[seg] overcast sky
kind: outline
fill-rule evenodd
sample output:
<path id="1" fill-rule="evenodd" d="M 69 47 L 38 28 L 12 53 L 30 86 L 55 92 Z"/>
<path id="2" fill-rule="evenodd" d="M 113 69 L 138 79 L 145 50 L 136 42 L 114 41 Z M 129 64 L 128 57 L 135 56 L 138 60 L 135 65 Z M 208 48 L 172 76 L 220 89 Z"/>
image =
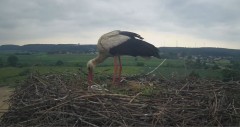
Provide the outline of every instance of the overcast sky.
<path id="1" fill-rule="evenodd" d="M 142 35 L 145 39 L 147 41 L 158 47 L 162 46 L 195 47 L 219 47 L 240 49 L 240 0 L 0 0 L 0 45 L 7 44 L 16 44 L 21 45 L 25 44 L 42 43 L 47 44 L 58 43 L 65 44 L 69 43 L 74 44 L 96 44 L 99 37 L 105 33 L 114 30 L 123 30 L 136 32 Z"/>

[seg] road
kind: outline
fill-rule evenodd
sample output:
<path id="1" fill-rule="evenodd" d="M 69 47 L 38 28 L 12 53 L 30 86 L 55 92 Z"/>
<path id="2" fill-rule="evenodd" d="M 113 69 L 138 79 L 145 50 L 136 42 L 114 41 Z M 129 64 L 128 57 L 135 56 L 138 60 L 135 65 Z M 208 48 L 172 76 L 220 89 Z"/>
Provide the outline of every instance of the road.
<path id="1" fill-rule="evenodd" d="M 9 97 L 12 93 L 13 89 L 8 87 L 0 87 L 0 116 L 5 112 L 6 112 L 8 108 L 8 104 L 4 101 L 10 98 Z"/>

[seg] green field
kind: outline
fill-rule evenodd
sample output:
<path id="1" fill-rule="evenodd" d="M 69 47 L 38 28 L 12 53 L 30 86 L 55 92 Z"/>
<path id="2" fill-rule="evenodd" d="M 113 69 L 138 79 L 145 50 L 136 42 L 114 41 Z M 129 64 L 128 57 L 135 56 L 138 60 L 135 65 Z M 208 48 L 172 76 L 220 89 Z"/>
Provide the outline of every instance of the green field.
<path id="1" fill-rule="evenodd" d="M 3 85 L 15 85 L 17 82 L 22 81 L 31 73 L 37 72 L 41 74 L 52 73 L 67 73 L 65 72 L 74 73 L 83 73 L 79 69 L 83 69 L 83 72 L 87 72 L 86 69 L 86 65 L 87 61 L 95 57 L 97 54 L 55 54 L 39 53 L 35 53 L 27 55 L 15 54 L 12 52 L 0 52 L 0 59 L 2 63 L 2 67 L 0 67 L 0 83 L 3 87 Z M 217 79 L 221 79 L 222 77 L 221 73 L 221 69 L 214 69 L 209 68 L 205 69 L 201 68 L 194 68 L 186 66 L 186 60 L 176 59 L 167 59 L 161 67 L 154 72 L 156 76 L 161 76 L 166 79 L 177 78 L 184 78 L 192 72 L 196 73 L 200 78 Z M 137 74 L 145 74 L 153 69 L 161 63 L 164 59 L 155 59 L 157 58 L 145 59 L 140 57 L 136 57 L 124 56 L 122 58 L 123 71 L 123 75 L 125 76 Z M 95 75 L 111 75 L 113 72 L 113 58 L 110 57 L 105 61 L 97 66 L 95 70 Z M 18 63 L 16 67 L 12 67 L 8 65 L 8 60 L 7 60 L 10 55 L 14 55 L 18 57 Z M 229 61 L 224 61 L 223 62 L 219 62 L 216 64 L 223 66 L 227 66 Z M 61 61 L 63 63 L 60 65 L 56 65 L 57 61 Z"/>

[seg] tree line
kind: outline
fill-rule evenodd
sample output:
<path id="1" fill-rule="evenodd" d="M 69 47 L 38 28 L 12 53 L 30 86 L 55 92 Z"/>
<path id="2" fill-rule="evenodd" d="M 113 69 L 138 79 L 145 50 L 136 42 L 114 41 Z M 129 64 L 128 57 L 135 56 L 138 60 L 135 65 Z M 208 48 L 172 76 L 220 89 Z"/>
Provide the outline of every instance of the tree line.
<path id="1" fill-rule="evenodd" d="M 70 44 L 29 44 L 27 45 L 20 46 L 18 45 L 4 45 L 0 46 L 0 51 L 22 51 L 27 52 L 25 51 L 32 52 L 64 52 L 73 52 L 80 53 L 96 51 L 96 45 L 88 45 Z"/>
<path id="2" fill-rule="evenodd" d="M 49 54 L 54 53 L 90 53 L 97 52 L 97 48 L 96 45 L 90 45 L 70 44 L 29 44 L 27 45 L 20 46 L 18 45 L 1 45 L 0 47 L 0 51 L 13 51 L 42 52 L 48 52 Z M 176 58 L 180 56 L 186 56 L 193 55 L 198 56 L 196 55 L 207 56 L 213 56 L 218 57 L 216 56 L 229 57 L 239 57 L 240 55 L 240 50 L 233 49 L 219 48 L 194 48 L 174 47 L 159 47 L 160 55 L 161 53 L 162 58 Z"/>

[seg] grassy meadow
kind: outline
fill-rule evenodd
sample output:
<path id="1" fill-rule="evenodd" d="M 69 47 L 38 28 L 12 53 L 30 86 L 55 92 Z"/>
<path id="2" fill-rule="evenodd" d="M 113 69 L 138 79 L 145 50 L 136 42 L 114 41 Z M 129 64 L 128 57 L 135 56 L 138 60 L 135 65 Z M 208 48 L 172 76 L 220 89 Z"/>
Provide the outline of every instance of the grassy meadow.
<path id="1" fill-rule="evenodd" d="M 79 69 L 83 70 L 83 72 L 87 72 L 86 65 L 87 61 L 95 57 L 97 54 L 55 54 L 39 53 L 25 54 L 10 52 L 0 52 L 0 61 L 2 66 L 0 68 L 0 85 L 3 86 L 10 85 L 14 86 L 18 82 L 23 81 L 30 73 L 37 72 L 41 74 L 52 73 L 66 73 L 64 72 L 73 73 L 83 73 Z M 162 66 L 157 69 L 154 73 L 158 76 L 162 76 L 162 77 L 167 79 L 176 78 L 183 78 L 187 76 L 191 73 L 197 74 L 200 78 L 217 79 L 221 79 L 221 72 L 220 74 L 221 69 L 215 69 L 207 68 L 209 69 L 187 67 L 186 60 L 182 59 L 167 59 Z M 146 59 L 139 57 L 122 56 L 122 60 L 123 70 L 123 75 L 125 76 L 137 74 L 145 74 L 152 70 L 160 64 L 164 59 L 155 59 L 157 58 Z M 109 75 L 113 73 L 113 58 L 110 57 L 102 63 L 97 66 L 95 70 L 95 75 Z M 8 57 L 11 55 L 15 55 L 18 59 L 16 67 L 8 66 Z M 217 62 L 218 65 L 224 66 L 228 65 L 228 61 Z"/>

